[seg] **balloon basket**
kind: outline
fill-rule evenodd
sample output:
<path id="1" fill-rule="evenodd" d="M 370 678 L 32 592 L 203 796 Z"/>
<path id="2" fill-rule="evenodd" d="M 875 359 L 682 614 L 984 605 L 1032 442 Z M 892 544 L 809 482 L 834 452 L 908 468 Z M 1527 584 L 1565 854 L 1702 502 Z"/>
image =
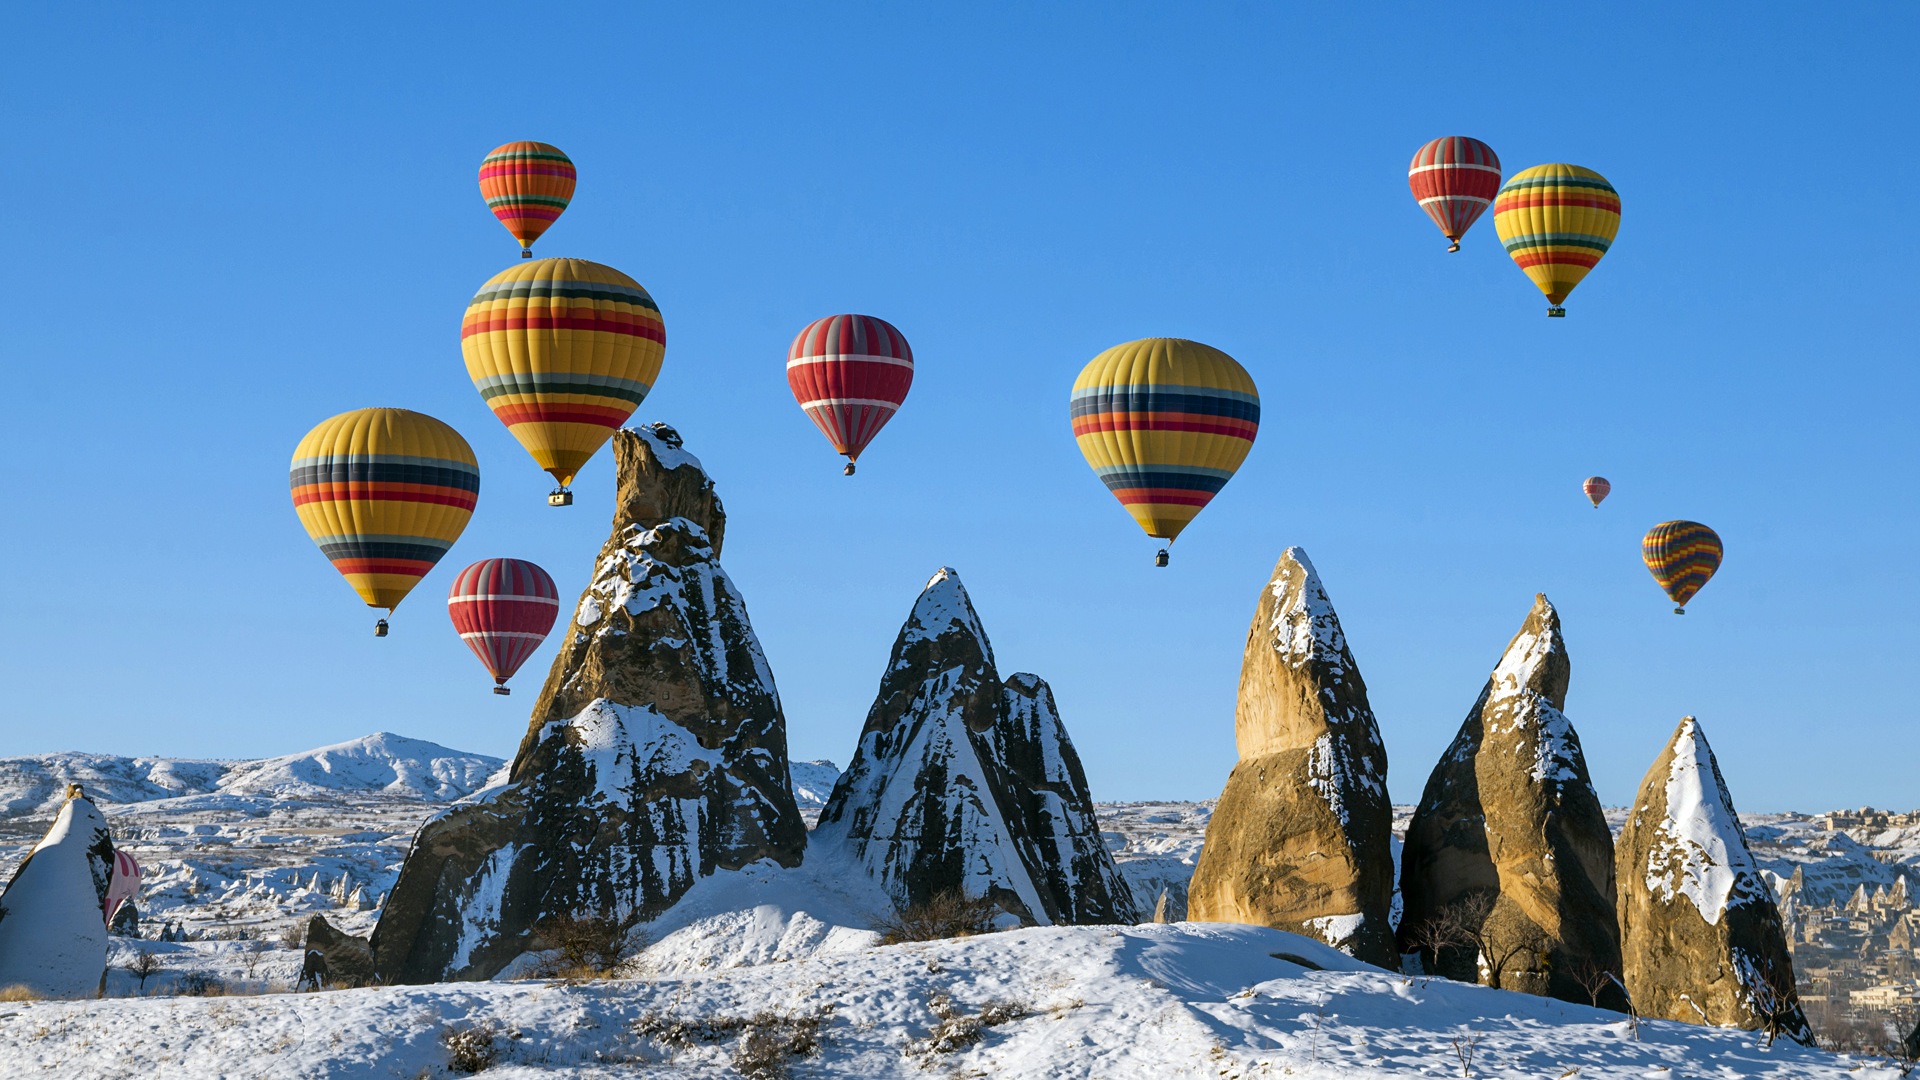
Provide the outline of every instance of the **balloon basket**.
<path id="1" fill-rule="evenodd" d="M 848 476 L 855 475 L 856 467 L 853 462 L 849 462 L 843 469 L 843 475 Z"/>
<path id="2" fill-rule="evenodd" d="M 497 686 L 492 688 L 492 692 L 497 695 L 507 696 L 511 694 L 511 688 L 504 686 Z"/>
<path id="3" fill-rule="evenodd" d="M 1453 241 L 1447 251 L 1450 253 L 1456 253 L 1461 250 L 1458 241 Z"/>
<path id="4" fill-rule="evenodd" d="M 1685 615 L 1684 607 L 1676 607 L 1673 612 L 1677 615 Z"/>
<path id="5" fill-rule="evenodd" d="M 549 506 L 556 507 L 569 506 L 573 504 L 573 495 L 571 491 L 565 488 L 561 488 L 549 493 L 547 500 Z"/>
<path id="6" fill-rule="evenodd" d="M 375 627 L 374 636 L 378 638 L 383 638 L 389 635 L 389 622 L 384 618 L 377 621 Z"/>
<path id="7" fill-rule="evenodd" d="M 1548 317 L 1555 318 L 1564 318 L 1566 313 L 1564 307 L 1558 306 L 1550 306 L 1547 311 Z"/>
<path id="8" fill-rule="evenodd" d="M 532 255 L 530 249 L 523 248 L 522 255 L 522 259 L 531 259 Z"/>
<path id="9" fill-rule="evenodd" d="M 1170 552 L 1163 548 L 1158 551 L 1155 557 L 1155 566 L 1163 568 L 1169 566 L 1170 556 Z"/>

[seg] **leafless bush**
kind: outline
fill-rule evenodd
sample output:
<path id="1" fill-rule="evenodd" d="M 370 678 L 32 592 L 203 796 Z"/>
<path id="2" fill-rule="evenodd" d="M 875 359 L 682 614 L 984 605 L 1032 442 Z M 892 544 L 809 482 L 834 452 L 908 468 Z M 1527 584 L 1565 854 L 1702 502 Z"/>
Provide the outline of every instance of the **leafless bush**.
<path id="1" fill-rule="evenodd" d="M 552 952 L 535 966 L 533 974 L 541 978 L 580 979 L 607 978 L 643 944 L 631 932 L 638 919 L 637 913 L 624 918 L 598 914 L 573 913 L 550 916 L 534 926 L 535 941 Z"/>
<path id="2" fill-rule="evenodd" d="M 0 987 L 0 1003 L 11 1003 L 28 1002 L 40 1000 L 40 995 L 28 987 L 21 985 Z"/>
<path id="3" fill-rule="evenodd" d="M 1526 951 L 1531 942 L 1526 934 L 1496 924 L 1490 919 L 1499 895 L 1491 890 L 1478 890 L 1467 894 L 1440 909 L 1405 934 L 1406 942 L 1419 950 L 1430 973 L 1447 974 L 1449 967 L 1456 971 L 1466 966 L 1460 952 L 1471 950 L 1474 966 L 1474 982 L 1483 972 L 1488 986 L 1498 989 L 1512 961 Z"/>
<path id="4" fill-rule="evenodd" d="M 248 980 L 256 977 L 258 967 L 264 955 L 268 951 L 270 946 L 266 941 L 257 938 L 249 940 L 242 950 L 245 970 Z"/>
<path id="5" fill-rule="evenodd" d="M 821 1048 L 820 1031 L 829 1016 L 828 1010 L 808 1015 L 778 1013 L 768 1009 L 750 1016 L 711 1016 L 700 1018 L 684 1018 L 658 1013 L 644 1014 L 629 1028 L 634 1036 L 650 1039 L 670 1050 L 683 1050 L 694 1046 L 720 1043 L 738 1036 L 739 1042 L 732 1059 L 733 1068 L 749 1080 L 786 1080 L 789 1062 L 794 1058 L 814 1055 Z"/>
<path id="6" fill-rule="evenodd" d="M 175 985 L 176 993 L 182 996 L 209 997 L 229 996 L 229 985 L 217 976 L 201 971 L 190 971 L 181 975 Z"/>
<path id="7" fill-rule="evenodd" d="M 140 992 L 144 994 L 148 978 L 163 970 L 163 965 L 157 953 L 141 949 L 136 951 L 133 961 L 128 965 L 127 970 L 137 978 Z"/>
<path id="8" fill-rule="evenodd" d="M 1472 1076 L 1472 1069 L 1477 1047 L 1483 1037 L 1481 1033 L 1464 1029 L 1452 1037 L 1452 1045 L 1461 1068 L 1460 1077 L 1467 1078 Z"/>
<path id="9" fill-rule="evenodd" d="M 447 1053 L 447 1068 L 453 1073 L 470 1075 L 483 1071 L 497 1063 L 499 1051 L 497 1042 L 500 1032 L 498 1025 L 491 1021 L 448 1025 L 440 1034 L 440 1041 Z"/>
<path id="10" fill-rule="evenodd" d="M 885 944 L 937 940 L 970 936 L 992 932 L 994 920 L 1001 912 L 999 905 L 989 898 L 971 896 L 960 890 L 944 890 L 923 901 L 905 906 L 880 919 L 875 926 Z"/>
<path id="11" fill-rule="evenodd" d="M 294 951 L 303 951 L 306 943 L 306 927 L 302 924 L 297 922 L 290 924 L 283 929 L 279 937 L 279 942 L 282 948 Z"/>
<path id="12" fill-rule="evenodd" d="M 910 1041 L 905 1048 L 906 1055 L 925 1060 L 937 1055 L 955 1052 L 979 1042 L 989 1028 L 1001 1025 L 1032 1015 L 1033 1010 L 1025 1004 L 1000 1000 L 988 1001 L 974 1014 L 966 1014 L 954 1006 L 950 998 L 943 994 L 937 994 L 929 999 L 928 1006 L 939 1021 L 925 1038 Z"/>

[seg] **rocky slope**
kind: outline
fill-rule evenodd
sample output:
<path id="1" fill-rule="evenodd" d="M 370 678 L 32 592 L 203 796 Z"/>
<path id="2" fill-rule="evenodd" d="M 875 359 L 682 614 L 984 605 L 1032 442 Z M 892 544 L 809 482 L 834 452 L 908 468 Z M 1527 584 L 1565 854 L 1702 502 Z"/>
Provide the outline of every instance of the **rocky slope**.
<path id="1" fill-rule="evenodd" d="M 1387 757 L 1362 679 L 1323 585 L 1303 550 L 1289 547 L 1261 592 L 1244 650 L 1235 720 L 1239 757 L 1210 819 L 1203 851 L 1187 892 L 1187 919 L 1252 923 L 1315 937 L 1360 959 L 1385 967 L 1398 966 L 1391 917 L 1393 893 L 1392 809 L 1386 789 Z"/>
<path id="2" fill-rule="evenodd" d="M 1604 975 L 1620 972 L 1612 838 L 1573 727 L 1563 712 L 1571 668 L 1556 611 L 1542 594 L 1536 601 L 1432 775 L 1406 832 L 1401 877 L 1404 908 L 1400 934 L 1403 950 L 1417 951 L 1449 976 L 1576 1001 L 1588 1001 Z M 1433 948 L 1432 932 L 1450 926 L 1456 939 L 1445 948 Z M 1625 1006 L 1616 988 L 1606 985 L 1596 994 L 1603 1004 Z"/>
<path id="3" fill-rule="evenodd" d="M 613 528 L 571 621 L 506 784 L 427 822 L 415 839 L 371 941 L 376 971 L 389 982 L 488 978 L 530 946 L 535 925 L 552 916 L 591 912 L 634 921 L 658 915 L 702 878 L 768 858 L 785 867 L 800 863 L 806 831 L 790 787 L 784 719 L 774 681 L 737 590 L 719 564 L 726 515 L 710 478 L 671 428 L 657 424 L 618 432 L 612 442 L 619 480 Z"/>
<path id="4" fill-rule="evenodd" d="M 1027 923 L 1132 922 L 1134 903 L 1101 838 L 1083 771 L 1045 683 L 1031 674 L 999 678 L 985 631 L 956 572 L 944 567 L 925 585 L 897 639 L 852 760 L 820 815 L 811 846 L 825 858 L 847 858 L 874 876 L 898 905 L 917 903 L 949 889 L 992 898 L 1009 914 Z"/>
<path id="5" fill-rule="evenodd" d="M 1773 1030 L 1804 1042 L 1811 1036 L 1798 1004 L 1793 969 L 1774 896 L 1748 849 L 1745 833 L 1706 737 L 1693 716 L 1682 719 L 1667 747 L 1648 770 L 1616 847 L 1620 874 L 1618 906 L 1626 984 L 1640 1015 L 1683 1021 Z"/>

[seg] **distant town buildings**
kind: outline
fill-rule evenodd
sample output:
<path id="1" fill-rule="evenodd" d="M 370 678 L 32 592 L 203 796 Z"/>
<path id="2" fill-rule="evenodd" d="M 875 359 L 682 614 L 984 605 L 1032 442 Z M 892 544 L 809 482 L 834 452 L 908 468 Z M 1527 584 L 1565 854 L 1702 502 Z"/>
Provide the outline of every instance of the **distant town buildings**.
<path id="1" fill-rule="evenodd" d="M 1817 1029 L 1851 1017 L 1889 1016 L 1908 1024 L 1920 1015 L 1920 907 L 1916 903 L 1916 889 L 1903 869 L 1892 885 L 1858 886 L 1842 901 L 1815 904 L 1806 898 L 1804 868 L 1798 868 L 1780 891 L 1779 906 L 1798 978 L 1801 1001 Z M 1892 815 L 1866 809 L 1826 817 L 1851 820 L 1871 816 L 1892 821 L 1917 815 Z"/>
<path id="2" fill-rule="evenodd" d="M 1906 827 L 1920 825 L 1920 811 L 1901 813 L 1879 810 L 1869 807 L 1862 807 L 1856 810 L 1835 811 L 1824 814 L 1820 818 L 1826 829 L 1835 831 L 1855 828 L 1880 829 Z"/>

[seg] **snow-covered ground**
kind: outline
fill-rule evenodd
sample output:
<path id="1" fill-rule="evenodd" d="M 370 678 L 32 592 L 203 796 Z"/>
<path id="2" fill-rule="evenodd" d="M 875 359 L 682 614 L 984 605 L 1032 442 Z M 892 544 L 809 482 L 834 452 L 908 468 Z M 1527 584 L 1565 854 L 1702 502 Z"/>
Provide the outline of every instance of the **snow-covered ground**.
<path id="1" fill-rule="evenodd" d="M 1458 1052 L 1472 1047 L 1475 1077 L 1892 1077 L 1878 1066 L 1784 1047 L 1762 1050 L 1752 1034 L 1644 1023 L 1637 1041 L 1616 1016 L 1551 1001 L 1364 969 L 1303 939 L 1255 928 L 1210 925 L 1037 929 L 938 944 L 880 947 L 868 927 L 887 901 L 865 882 L 818 859 L 790 872 L 766 865 L 706 880 L 647 932 L 649 943 L 623 981 L 567 986 L 536 981 L 288 994 L 300 966 L 297 931 L 317 912 L 352 934 L 370 931 L 414 832 L 426 817 L 482 786 L 502 762 L 396 736 L 381 735 L 265 762 L 190 762 L 65 754 L 0 760 L 0 857 L 4 875 L 45 831 L 58 786 L 77 778 L 105 811 L 117 844 L 138 857 L 147 873 L 139 903 L 146 940 L 113 938 L 108 995 L 166 995 L 209 978 L 246 997 L 153 996 L 111 1003 L 0 1003 L 0 1076 L 444 1076 L 444 1031 L 497 1021 L 500 1064 L 488 1075 L 629 1075 L 643 1061 L 664 1076 L 731 1076 L 742 1033 L 714 1024 L 711 1043 L 660 1025 L 673 1020 L 730 1020 L 770 1012 L 820 1018 L 818 1052 L 792 1060 L 791 1075 L 1071 1077 L 1462 1076 Z M 1757 861 L 1777 882 L 1803 866 L 1808 889 L 1844 895 L 1920 868 L 1920 830 L 1832 833 L 1807 814 L 1747 816 Z M 1210 803 L 1162 802 L 1100 805 L 1106 840 L 1147 916 L 1164 888 L 1178 913 L 1211 811 Z M 952 1012 L 952 1029 L 993 1001 L 1012 1002 L 1016 1016 L 986 1027 L 977 1042 L 943 1051 L 915 1049 Z M 811 818 L 838 775 L 830 762 L 794 762 L 795 794 Z M 160 925 L 179 925 L 188 941 L 150 941 Z M 1324 972 L 1269 958 L 1276 952 L 1314 961 Z"/>

